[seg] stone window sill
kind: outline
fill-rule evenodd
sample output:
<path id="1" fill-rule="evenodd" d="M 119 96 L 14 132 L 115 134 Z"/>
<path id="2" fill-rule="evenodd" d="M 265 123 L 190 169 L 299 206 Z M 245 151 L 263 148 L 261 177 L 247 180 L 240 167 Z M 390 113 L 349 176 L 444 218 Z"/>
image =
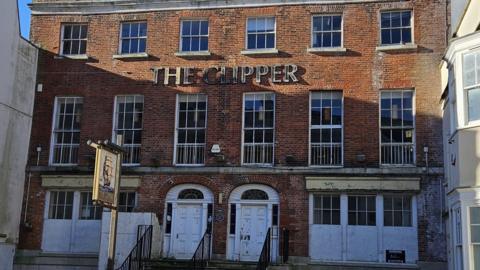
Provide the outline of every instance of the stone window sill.
<path id="1" fill-rule="evenodd" d="M 211 52 L 209 51 L 189 51 L 187 52 L 177 52 L 176 51 L 175 56 L 182 57 L 200 57 L 211 56 Z"/>
<path id="2" fill-rule="evenodd" d="M 411 50 L 415 50 L 419 47 L 415 44 L 400 44 L 396 45 L 384 45 L 378 46 L 376 47 L 376 51 L 392 51 Z"/>
<path id="3" fill-rule="evenodd" d="M 241 51 L 241 54 L 244 55 L 258 55 L 273 54 L 277 54 L 280 52 L 276 49 L 254 49 L 250 50 L 245 50 Z"/>
<path id="4" fill-rule="evenodd" d="M 81 54 L 83 55 L 60 55 L 54 56 L 54 59 L 64 59 L 81 60 L 88 60 L 89 58 L 89 56 L 85 54 Z"/>
<path id="5" fill-rule="evenodd" d="M 133 53 L 131 54 L 125 54 L 113 55 L 113 59 L 122 59 L 139 58 L 147 58 L 150 56 L 146 53 Z"/>
<path id="6" fill-rule="evenodd" d="M 308 47 L 307 52 L 312 53 L 343 53 L 347 52 L 347 49 L 343 47 L 329 47 L 327 48 L 309 48 Z"/>

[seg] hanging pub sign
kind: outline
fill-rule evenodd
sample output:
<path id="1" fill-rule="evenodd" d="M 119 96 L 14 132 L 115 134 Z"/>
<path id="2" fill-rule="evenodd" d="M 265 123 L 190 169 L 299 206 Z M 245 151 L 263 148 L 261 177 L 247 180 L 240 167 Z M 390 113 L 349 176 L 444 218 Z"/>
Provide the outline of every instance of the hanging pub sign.
<path id="1" fill-rule="evenodd" d="M 114 148 L 109 147 L 105 144 L 96 144 L 90 142 L 89 145 L 96 148 L 96 157 L 94 174 L 93 185 L 92 200 L 97 204 L 102 205 L 105 207 L 114 208 L 116 207 L 115 196 L 119 189 L 119 184 L 121 160 L 121 152 Z"/>
<path id="2" fill-rule="evenodd" d="M 167 85 L 171 84 L 180 85 L 189 85 L 201 82 L 208 84 L 246 84 L 247 81 L 255 79 L 258 84 L 264 79 L 268 79 L 273 83 L 293 83 L 299 81 L 297 76 L 298 70 L 298 66 L 294 64 L 276 64 L 274 65 L 240 66 L 226 67 L 228 66 L 213 66 L 200 69 L 193 67 L 174 67 L 176 68 L 164 67 L 152 68 L 153 74 L 153 80 L 154 84 L 160 84 Z"/>

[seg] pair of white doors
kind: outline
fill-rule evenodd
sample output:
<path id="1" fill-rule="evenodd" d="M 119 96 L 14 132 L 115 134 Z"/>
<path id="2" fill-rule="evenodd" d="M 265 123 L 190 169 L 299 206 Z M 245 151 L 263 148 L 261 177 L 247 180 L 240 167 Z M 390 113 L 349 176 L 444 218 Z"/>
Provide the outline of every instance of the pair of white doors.
<path id="1" fill-rule="evenodd" d="M 203 215 L 203 208 L 201 204 L 179 204 L 176 208 L 172 225 L 174 228 L 172 238 L 173 249 L 175 258 L 180 259 L 190 259 L 193 255 L 204 233 L 206 226 L 203 226 L 206 219 Z M 237 232 L 240 243 L 240 261 L 258 261 L 265 239 L 268 227 L 267 218 L 267 205 L 242 205 Z"/>

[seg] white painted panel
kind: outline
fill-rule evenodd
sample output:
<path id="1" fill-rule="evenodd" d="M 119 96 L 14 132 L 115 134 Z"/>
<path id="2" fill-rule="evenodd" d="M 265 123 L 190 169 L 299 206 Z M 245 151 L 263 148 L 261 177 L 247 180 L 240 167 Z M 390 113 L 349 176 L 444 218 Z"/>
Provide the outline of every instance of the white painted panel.
<path id="1" fill-rule="evenodd" d="M 418 259 L 418 244 L 417 229 L 414 227 L 383 227 L 383 253 L 385 258 L 385 250 L 406 250 L 406 263 L 415 263 Z"/>
<path id="2" fill-rule="evenodd" d="M 171 226 L 175 226 L 174 239 L 174 254 L 175 258 L 180 259 L 190 259 L 193 255 L 198 245 L 200 240 L 203 235 L 202 228 L 202 205 L 198 204 L 199 205 L 178 205 L 175 210 L 176 212 L 174 220 Z"/>
<path id="3" fill-rule="evenodd" d="M 240 259 L 243 261 L 257 261 L 260 255 L 265 239 L 267 231 L 267 206 L 257 206 L 243 205 L 241 209 L 240 234 Z"/>
<path id="4" fill-rule="evenodd" d="M 100 248 L 101 226 L 101 220 L 78 220 L 75 226 L 75 231 L 73 237 L 74 241 L 72 247 L 72 251 L 76 253 L 98 253 Z"/>
<path id="5" fill-rule="evenodd" d="M 341 225 L 310 225 L 310 246 L 309 250 L 310 252 L 310 256 L 312 260 L 328 261 L 342 261 L 342 229 Z"/>
<path id="6" fill-rule="evenodd" d="M 347 226 L 347 260 L 352 261 L 372 261 L 370 262 L 378 261 L 377 253 L 378 249 L 377 244 L 377 226 Z"/>
<path id="7" fill-rule="evenodd" d="M 42 250 L 45 252 L 70 252 L 71 236 L 72 224 L 72 220 L 50 219 L 45 219 L 44 221 L 42 243 Z"/>

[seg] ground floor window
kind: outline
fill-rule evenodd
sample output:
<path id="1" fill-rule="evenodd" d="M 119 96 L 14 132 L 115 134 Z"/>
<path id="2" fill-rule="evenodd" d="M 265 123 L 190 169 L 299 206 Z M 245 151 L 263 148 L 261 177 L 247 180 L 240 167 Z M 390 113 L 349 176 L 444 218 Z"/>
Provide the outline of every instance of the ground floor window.
<path id="1" fill-rule="evenodd" d="M 376 226 L 376 207 L 375 196 L 367 196 L 348 196 L 348 225 L 361 225 Z"/>
<path id="2" fill-rule="evenodd" d="M 473 265 L 474 265 L 473 269 L 480 269 L 480 207 L 471 207 L 470 210 L 470 230 L 471 240 L 473 255 Z"/>
<path id="3" fill-rule="evenodd" d="M 411 226 L 412 222 L 411 213 L 411 196 L 397 195 L 384 195 L 384 226 Z"/>
<path id="4" fill-rule="evenodd" d="M 340 225 L 340 195 L 324 195 L 316 194 L 313 198 L 313 215 L 314 219 L 313 224 L 321 224 Z"/>
<path id="5" fill-rule="evenodd" d="M 50 191 L 49 211 L 48 218 L 51 219 L 72 219 L 73 202 L 74 196 L 74 191 Z"/>

